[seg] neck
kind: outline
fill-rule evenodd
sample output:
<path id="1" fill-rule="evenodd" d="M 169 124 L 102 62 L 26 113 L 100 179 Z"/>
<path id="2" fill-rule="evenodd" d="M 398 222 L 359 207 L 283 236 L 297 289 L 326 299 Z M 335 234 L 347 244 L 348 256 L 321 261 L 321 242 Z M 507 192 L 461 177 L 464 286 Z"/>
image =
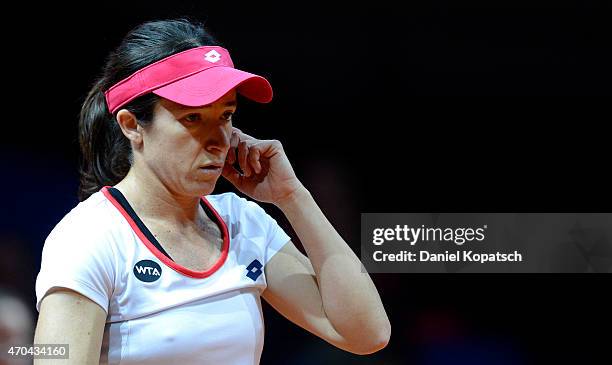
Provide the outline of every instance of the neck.
<path id="1" fill-rule="evenodd" d="M 145 218 L 173 223 L 179 226 L 189 226 L 202 221 L 204 215 L 200 213 L 200 197 L 196 196 L 185 196 L 171 190 L 161 182 L 158 178 L 149 176 L 133 166 L 129 171 L 126 177 L 113 187 L 121 191 L 133 208 L 141 218 Z"/>

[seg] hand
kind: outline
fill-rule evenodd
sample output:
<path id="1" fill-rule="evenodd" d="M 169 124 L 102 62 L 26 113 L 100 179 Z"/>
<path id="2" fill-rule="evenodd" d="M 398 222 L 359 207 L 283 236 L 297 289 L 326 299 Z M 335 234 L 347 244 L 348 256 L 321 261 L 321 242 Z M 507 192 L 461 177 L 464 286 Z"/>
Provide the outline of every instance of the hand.
<path id="1" fill-rule="evenodd" d="M 259 140 L 242 132 L 237 128 L 233 127 L 229 153 L 226 159 L 222 174 L 230 182 L 240 191 L 256 200 L 279 205 L 281 201 L 287 199 L 304 188 L 297 178 L 280 142 L 276 140 Z M 240 174 L 233 166 L 236 160 L 244 174 Z M 238 150 L 238 156 L 236 156 L 236 146 Z"/>

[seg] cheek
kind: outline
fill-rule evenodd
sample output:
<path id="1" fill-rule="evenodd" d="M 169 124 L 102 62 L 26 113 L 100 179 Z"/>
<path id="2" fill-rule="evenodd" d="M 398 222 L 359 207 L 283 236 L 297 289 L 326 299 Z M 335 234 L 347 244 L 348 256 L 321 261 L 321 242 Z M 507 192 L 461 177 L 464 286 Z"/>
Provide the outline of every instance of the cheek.
<path id="1" fill-rule="evenodd" d="M 179 124 L 178 128 L 166 128 L 163 130 L 156 130 L 151 133 L 145 138 L 144 149 L 144 156 L 151 164 L 159 166 L 164 165 L 164 169 L 176 169 L 191 163 L 201 147 L 194 137 Z"/>
<path id="2" fill-rule="evenodd" d="M 200 144 L 195 139 L 182 137 L 174 139 L 170 142 L 164 143 L 163 154 L 159 158 L 164 160 L 168 170 L 178 170 L 182 171 L 189 170 L 193 167 L 194 163 L 199 155 L 201 148 Z"/>

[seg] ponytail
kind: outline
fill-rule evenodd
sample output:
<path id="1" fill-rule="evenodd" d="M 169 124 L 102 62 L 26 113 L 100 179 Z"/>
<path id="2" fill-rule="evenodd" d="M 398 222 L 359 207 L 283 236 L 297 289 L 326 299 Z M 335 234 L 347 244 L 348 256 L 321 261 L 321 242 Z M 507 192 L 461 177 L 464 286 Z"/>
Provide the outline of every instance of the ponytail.
<path id="1" fill-rule="evenodd" d="M 103 89 L 104 79 L 100 78 L 93 86 L 83 104 L 80 115 L 79 124 L 79 142 L 82 155 L 80 170 L 80 177 L 79 200 L 82 201 L 106 185 L 114 185 L 126 176 L 131 164 L 131 148 L 128 140 L 122 133 L 112 114 L 108 110 Z"/>

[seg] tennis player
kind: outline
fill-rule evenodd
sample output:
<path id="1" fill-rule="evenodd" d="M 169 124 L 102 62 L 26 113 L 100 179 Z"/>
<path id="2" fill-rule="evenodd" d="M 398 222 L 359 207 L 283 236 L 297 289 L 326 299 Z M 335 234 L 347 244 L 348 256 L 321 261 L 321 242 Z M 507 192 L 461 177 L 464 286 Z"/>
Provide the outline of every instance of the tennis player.
<path id="1" fill-rule="evenodd" d="M 129 32 L 116 50 L 109 55 L 103 71 L 83 103 L 79 125 L 82 156 L 80 202 L 54 228 L 45 241 L 36 287 L 38 317 L 35 344 L 69 344 L 69 360 L 35 360 L 35 364 L 56 363 L 75 364 L 259 364 L 264 341 L 264 327 L 260 296 L 290 321 L 339 348 L 357 354 L 370 354 L 385 347 L 390 338 L 390 324 L 376 288 L 354 253 L 328 221 L 305 186 L 298 180 L 279 140 L 260 140 L 232 126 L 238 94 L 255 102 L 266 103 L 272 99 L 272 89 L 266 78 L 234 68 L 229 52 L 211 37 L 201 25 L 182 19 L 146 22 Z M 307 257 L 296 248 L 288 235 L 254 200 L 275 204 L 284 214 L 306 249 Z M 221 175 L 252 201 L 232 193 L 212 194 Z M 257 47 L 264 57 L 268 45 L 263 43 Z"/>

